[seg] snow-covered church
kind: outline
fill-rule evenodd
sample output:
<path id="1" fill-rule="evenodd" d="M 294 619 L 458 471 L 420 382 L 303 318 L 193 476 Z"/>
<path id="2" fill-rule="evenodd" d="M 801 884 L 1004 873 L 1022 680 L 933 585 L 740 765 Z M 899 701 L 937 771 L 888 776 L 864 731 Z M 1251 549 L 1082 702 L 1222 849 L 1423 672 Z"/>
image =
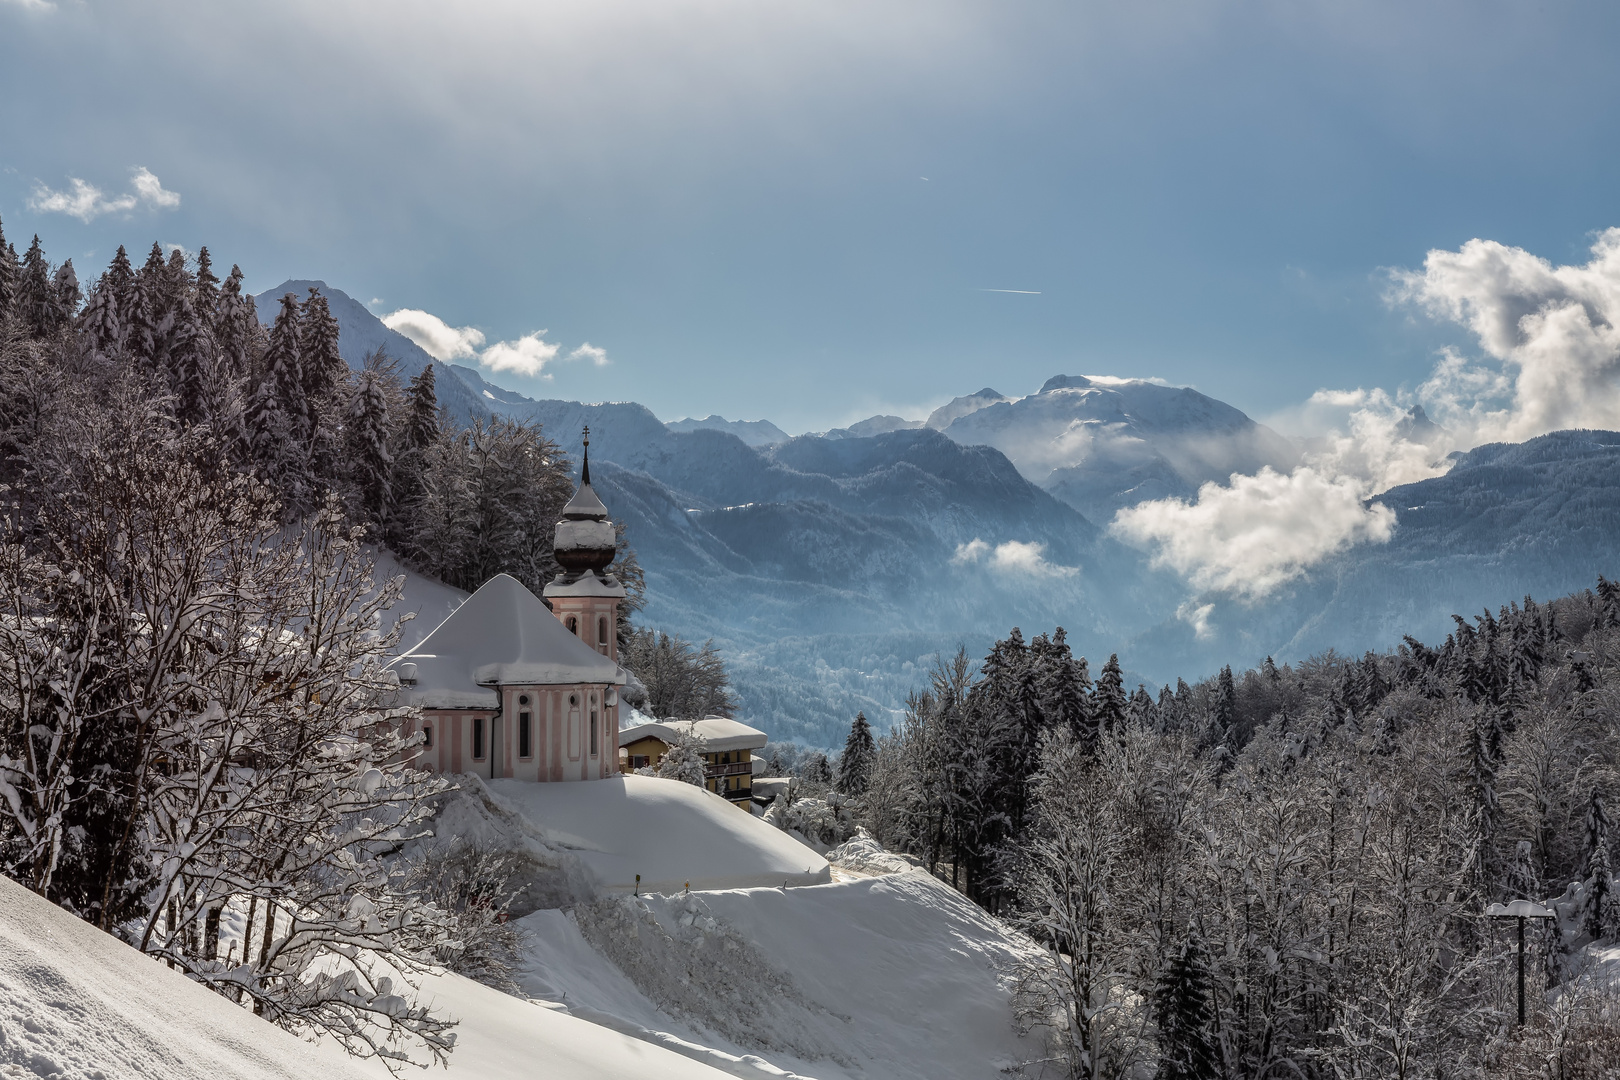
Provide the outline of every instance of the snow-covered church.
<path id="1" fill-rule="evenodd" d="M 615 555 L 615 531 L 606 508 L 590 485 L 587 427 L 580 485 L 555 527 L 555 557 L 563 571 L 542 590 L 552 609 L 514 578 L 501 573 L 483 585 L 422 641 L 390 662 L 407 700 L 421 708 L 420 720 L 406 730 L 421 729 L 424 740 L 417 767 L 442 772 L 474 772 L 487 777 L 546 781 L 597 780 L 619 774 L 619 690 L 630 678 L 618 662 L 616 624 L 618 608 L 627 592 L 607 570 Z"/>

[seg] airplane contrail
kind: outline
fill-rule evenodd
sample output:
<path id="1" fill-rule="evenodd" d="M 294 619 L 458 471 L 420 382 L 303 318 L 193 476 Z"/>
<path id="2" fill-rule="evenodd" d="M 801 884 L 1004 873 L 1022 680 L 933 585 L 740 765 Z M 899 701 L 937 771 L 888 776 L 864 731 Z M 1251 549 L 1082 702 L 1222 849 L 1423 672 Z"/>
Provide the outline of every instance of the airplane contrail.
<path id="1" fill-rule="evenodd" d="M 1042 295 L 1041 291 L 1024 290 L 983 288 L 976 291 L 1027 295 Z"/>

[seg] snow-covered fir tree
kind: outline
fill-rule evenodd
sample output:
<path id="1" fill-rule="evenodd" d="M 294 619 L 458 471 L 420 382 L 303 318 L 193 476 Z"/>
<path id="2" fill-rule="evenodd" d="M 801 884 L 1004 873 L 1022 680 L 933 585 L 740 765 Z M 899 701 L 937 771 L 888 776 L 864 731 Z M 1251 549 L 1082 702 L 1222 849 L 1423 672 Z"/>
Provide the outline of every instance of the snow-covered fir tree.
<path id="1" fill-rule="evenodd" d="M 838 764 L 836 787 L 842 793 L 857 797 L 864 794 L 869 783 L 876 751 L 870 724 L 862 711 L 857 713 Z"/>

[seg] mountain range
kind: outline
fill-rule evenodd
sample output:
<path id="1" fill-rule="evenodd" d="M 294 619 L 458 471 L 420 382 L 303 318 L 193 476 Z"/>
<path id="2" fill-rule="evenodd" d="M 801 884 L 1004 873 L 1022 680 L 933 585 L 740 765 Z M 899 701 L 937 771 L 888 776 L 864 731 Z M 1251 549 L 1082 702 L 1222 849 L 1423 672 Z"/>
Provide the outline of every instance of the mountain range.
<path id="1" fill-rule="evenodd" d="M 1439 640 L 1456 612 L 1473 613 L 1529 593 L 1545 598 L 1590 585 L 1598 573 L 1613 574 L 1620 549 L 1620 433 L 1563 431 L 1521 444 L 1483 446 L 1456 456 L 1447 474 L 1379 495 L 1398 520 L 1389 543 L 1355 547 L 1315 567 L 1307 577 L 1253 604 L 1220 594 L 1194 597 L 1187 583 L 1112 537 L 1106 527 L 1116 510 L 1144 499 L 1193 495 L 1203 482 L 1297 464 L 1301 448 L 1227 404 L 1195 391 L 1142 380 L 1059 375 L 1024 397 L 987 388 L 955 399 L 920 421 L 882 415 L 833 431 L 792 437 L 767 421 L 729 421 L 715 415 L 665 424 L 641 404 L 534 400 L 488 383 L 476 369 L 435 360 L 346 295 L 319 282 L 291 281 L 256 298 L 267 321 L 284 291 L 322 290 L 339 322 L 341 352 L 352 365 L 382 346 L 408 376 L 436 363 L 441 404 L 458 419 L 497 414 L 538 423 L 568 451 L 587 422 L 592 430 L 593 482 L 638 552 L 649 586 L 642 622 L 722 647 L 746 716 L 778 737 L 837 746 L 858 708 L 882 726 L 924 680 L 933 657 L 963 647 L 977 657 L 1016 624 L 1029 635 L 1061 625 L 1095 669 L 1117 650 L 1134 685 L 1203 676 L 1222 665 L 1392 647 L 1404 632 Z M 1407 422 L 1420 437 L 1434 427 L 1417 409 Z"/>

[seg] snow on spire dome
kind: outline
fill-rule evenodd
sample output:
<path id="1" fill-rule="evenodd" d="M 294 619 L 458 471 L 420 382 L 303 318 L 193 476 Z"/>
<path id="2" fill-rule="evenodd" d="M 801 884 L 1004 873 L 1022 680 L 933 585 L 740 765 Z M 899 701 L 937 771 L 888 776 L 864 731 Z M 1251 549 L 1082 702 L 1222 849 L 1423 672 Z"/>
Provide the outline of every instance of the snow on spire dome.
<path id="1" fill-rule="evenodd" d="M 588 425 L 584 430 L 581 480 L 579 488 L 564 508 L 554 536 L 554 555 L 566 575 L 603 574 L 615 558 L 617 537 L 606 507 L 590 485 L 588 456 L 589 432 Z"/>

